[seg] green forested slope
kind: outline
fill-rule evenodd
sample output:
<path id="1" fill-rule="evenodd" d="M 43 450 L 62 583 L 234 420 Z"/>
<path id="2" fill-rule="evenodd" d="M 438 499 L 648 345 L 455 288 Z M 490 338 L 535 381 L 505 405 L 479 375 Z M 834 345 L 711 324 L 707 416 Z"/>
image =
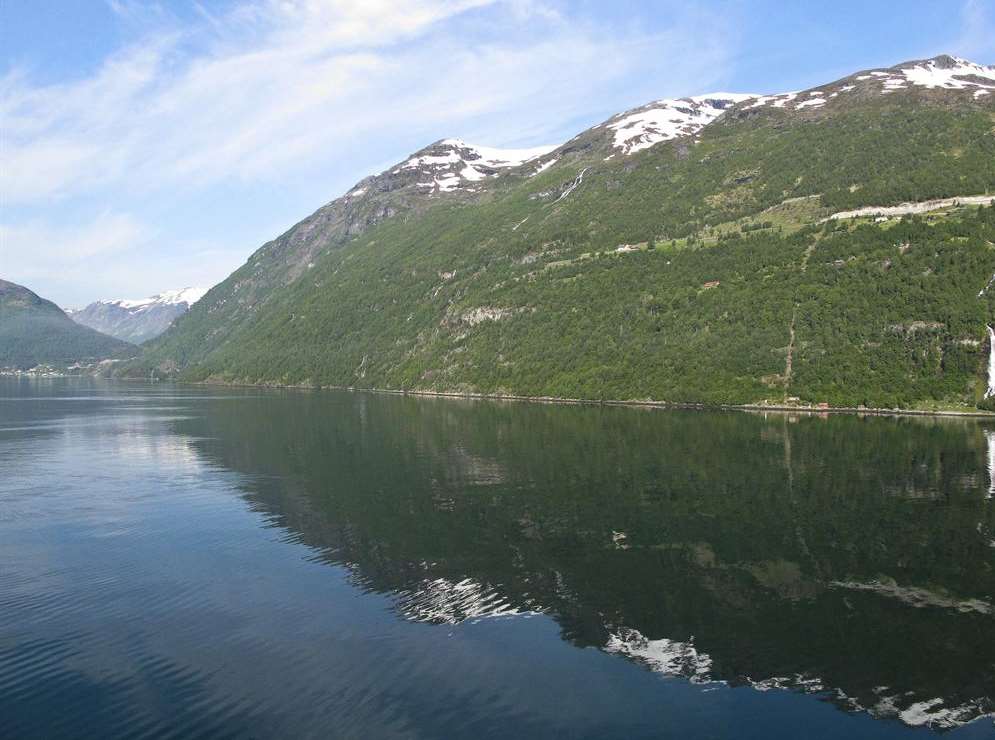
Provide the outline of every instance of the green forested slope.
<path id="1" fill-rule="evenodd" d="M 26 369 L 41 364 L 64 366 L 77 362 L 98 360 L 117 355 L 129 355 L 134 346 L 75 323 L 55 304 L 38 296 L 22 286 L 0 279 L 0 366 Z"/>
<path id="2" fill-rule="evenodd" d="M 474 198 L 450 198 L 377 222 L 361 233 L 313 245 L 300 275 L 267 288 L 264 301 L 239 304 L 238 286 L 269 253 L 264 249 L 153 344 L 134 373 L 153 368 L 188 379 L 698 402 L 806 401 L 881 406 L 974 406 L 984 391 L 990 302 L 981 292 L 995 271 L 995 217 L 992 209 L 966 209 L 887 222 L 820 222 L 832 212 L 856 207 L 995 192 L 995 103 L 956 91 L 910 90 L 832 100 L 822 108 L 801 110 L 739 106 L 692 138 L 668 141 L 628 157 L 608 157 L 597 127 L 561 149 L 556 164 L 537 176 L 521 171 L 504 174 Z M 225 313 L 233 304 L 249 306 L 235 320 Z"/>

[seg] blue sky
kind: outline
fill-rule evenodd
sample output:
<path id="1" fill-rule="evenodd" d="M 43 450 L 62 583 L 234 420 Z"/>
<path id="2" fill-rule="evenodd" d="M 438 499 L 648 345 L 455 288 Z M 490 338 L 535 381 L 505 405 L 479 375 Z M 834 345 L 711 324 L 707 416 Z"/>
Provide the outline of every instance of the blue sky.
<path id="1" fill-rule="evenodd" d="M 245 2 L 98 0 L 0 0 L 0 275 L 69 307 L 100 298 L 135 297 L 189 285 L 210 286 L 245 261 L 251 252 L 371 172 L 379 171 L 434 140 L 452 136 L 491 146 L 528 146 L 559 142 L 619 111 L 656 99 L 718 91 L 771 93 L 811 87 L 861 70 L 949 52 L 985 64 L 995 63 L 995 0 L 812 3 L 759 0 L 714 0 L 710 2 L 507 0 L 249 0 Z"/>

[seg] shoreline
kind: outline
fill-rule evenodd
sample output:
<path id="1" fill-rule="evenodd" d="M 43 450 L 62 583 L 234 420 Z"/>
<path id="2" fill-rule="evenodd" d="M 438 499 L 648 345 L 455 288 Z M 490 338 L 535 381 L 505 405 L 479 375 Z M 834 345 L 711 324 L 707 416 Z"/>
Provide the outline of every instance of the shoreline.
<path id="1" fill-rule="evenodd" d="M 216 381 L 176 381 L 184 384 L 229 387 L 310 390 L 331 390 L 343 392 L 385 394 L 390 395 L 469 400 L 483 400 L 560 405 L 605 406 L 661 409 L 710 410 L 757 412 L 800 413 L 811 415 L 828 414 L 841 414 L 887 416 L 927 416 L 988 419 L 995 418 L 995 412 L 980 410 L 941 410 L 891 409 L 864 407 L 835 407 L 797 406 L 786 404 L 718 404 L 645 400 L 590 399 L 449 391 L 403 390 L 346 386 L 326 386 L 236 383 Z"/>
<path id="2" fill-rule="evenodd" d="M 745 403 L 741 404 L 642 400 L 594 399 L 453 391 L 407 390 L 345 386 L 325 386 L 294 384 L 228 382 L 217 380 L 189 381 L 163 379 L 154 383 L 173 383 L 179 385 L 309 391 L 329 390 L 343 392 L 380 394 L 461 400 L 480 400 L 561 405 L 627 407 L 634 408 L 698 410 L 703 411 L 715 410 L 726 411 L 792 413 L 811 415 L 836 414 L 965 418 L 995 419 L 995 411 L 975 410 L 935 410 L 837 406 L 826 407 L 784 404 Z M 149 383 L 148 378 L 90 376 L 86 375 L 34 375 L 27 373 L 3 373 L 0 377 L 29 377 L 49 379 L 66 378 L 86 378 L 141 383 Z"/>

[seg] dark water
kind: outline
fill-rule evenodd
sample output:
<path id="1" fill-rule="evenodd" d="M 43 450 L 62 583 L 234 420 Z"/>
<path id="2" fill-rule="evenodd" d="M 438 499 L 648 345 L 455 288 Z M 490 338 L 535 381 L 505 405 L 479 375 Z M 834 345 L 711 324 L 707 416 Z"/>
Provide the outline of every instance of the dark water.
<path id="1" fill-rule="evenodd" d="M 995 509 L 991 481 L 995 424 L 965 420 L 828 418 L 504 404 L 341 393 L 271 392 L 0 378 L 0 737 L 754 737 L 995 736 Z"/>

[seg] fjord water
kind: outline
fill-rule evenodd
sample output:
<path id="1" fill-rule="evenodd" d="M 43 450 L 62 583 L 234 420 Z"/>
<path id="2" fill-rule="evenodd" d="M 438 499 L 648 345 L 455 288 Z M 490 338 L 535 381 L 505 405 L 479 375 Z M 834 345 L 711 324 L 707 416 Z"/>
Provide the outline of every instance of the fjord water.
<path id="1" fill-rule="evenodd" d="M 951 737 L 995 737 L 995 503 L 992 499 L 995 423 L 973 419 L 825 417 L 539 405 L 326 392 L 277 391 L 0 378 L 0 737 L 551 737 L 895 737 L 947 730 Z"/>

